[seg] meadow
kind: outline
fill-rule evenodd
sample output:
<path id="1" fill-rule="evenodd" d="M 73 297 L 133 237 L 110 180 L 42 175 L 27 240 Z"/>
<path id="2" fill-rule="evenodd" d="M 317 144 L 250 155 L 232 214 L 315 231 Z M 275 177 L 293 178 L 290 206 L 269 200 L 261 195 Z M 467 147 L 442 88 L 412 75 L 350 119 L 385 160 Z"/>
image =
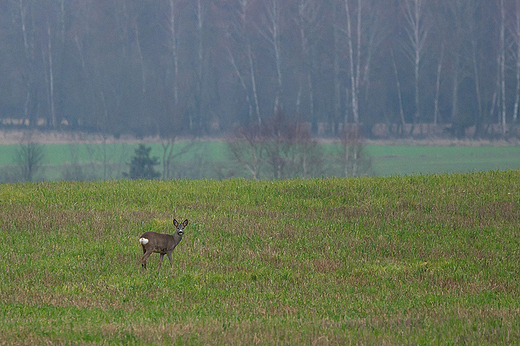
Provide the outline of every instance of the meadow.
<path id="1" fill-rule="evenodd" d="M 390 145 L 375 143 L 365 145 L 365 154 L 371 158 L 372 169 L 369 175 L 376 176 L 386 176 L 443 173 L 459 173 L 494 170 L 520 169 L 520 147 L 514 146 L 479 145 L 475 141 L 472 145 L 451 146 L 443 145 Z M 121 142 L 105 144 L 43 144 L 44 158 L 42 167 L 35 179 L 40 181 L 73 180 L 94 180 L 121 179 L 122 173 L 128 171 L 128 165 L 138 144 Z M 174 153 L 178 153 L 188 146 L 190 150 L 174 159 L 171 170 L 172 178 L 211 179 L 220 179 L 232 177 L 243 177 L 250 178 L 249 174 L 233 161 L 226 142 L 215 140 L 194 143 L 182 141 L 176 143 Z M 19 176 L 15 160 L 18 144 L 0 145 L 0 182 L 15 182 Z M 323 148 L 325 163 L 322 175 L 328 177 L 341 175 L 341 169 L 337 165 L 337 156 L 340 149 L 338 144 L 326 142 L 319 145 Z M 162 173 L 163 151 L 162 144 L 157 141 L 145 144 L 152 148 L 151 155 L 157 157 L 162 164 L 156 169 Z"/>
<path id="2" fill-rule="evenodd" d="M 419 344 L 423 345 L 488 344 L 516 344 L 520 338 L 520 236 L 520 170 L 343 179 L 336 178 L 253 181 L 240 179 L 212 180 L 130 181 L 17 183 L 0 185 L 0 226 L 4 250 L 0 254 L 0 344 L 39 344 L 272 345 Z M 173 272 L 166 261 L 157 273 L 159 255 L 150 256 L 147 274 L 140 274 L 139 260 L 142 254 L 137 238 L 146 231 L 171 232 L 173 218 L 190 220 L 183 239 L 175 251 Z"/>

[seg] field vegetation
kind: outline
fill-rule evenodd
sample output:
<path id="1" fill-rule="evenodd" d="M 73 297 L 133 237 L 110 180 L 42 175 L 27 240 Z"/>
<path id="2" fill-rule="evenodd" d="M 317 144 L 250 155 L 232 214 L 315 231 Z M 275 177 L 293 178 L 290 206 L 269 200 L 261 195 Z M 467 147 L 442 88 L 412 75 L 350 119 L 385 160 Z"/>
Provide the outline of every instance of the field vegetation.
<path id="1" fill-rule="evenodd" d="M 480 173 L 355 178 L 297 179 L 274 181 L 233 179 L 221 181 L 204 180 L 71 182 L 0 184 L 0 227 L 4 250 L 0 254 L 0 344 L 189 344 L 247 345 L 424 344 L 513 344 L 520 340 L 520 240 L 518 229 L 520 222 L 520 171 L 509 170 Z M 183 239 L 174 252 L 174 271 L 167 264 L 157 273 L 158 255 L 149 258 L 147 274 L 140 274 L 139 260 L 142 254 L 137 238 L 146 231 L 171 232 L 173 218 L 190 220 Z"/>
<path id="2" fill-rule="evenodd" d="M 460 173 L 478 171 L 516 169 L 520 169 L 520 149 L 516 146 L 499 146 L 490 144 L 464 145 L 406 144 L 390 145 L 378 142 L 369 142 L 363 146 L 364 155 L 370 160 L 370 170 L 361 171 L 360 175 L 383 176 L 441 173 Z M 121 179 L 125 172 L 129 172 L 129 165 L 138 143 L 121 143 L 102 144 L 86 143 L 56 144 L 42 144 L 43 156 L 40 169 L 34 177 L 34 181 L 77 180 L 91 181 L 96 180 Z M 183 141 L 175 142 L 167 170 L 164 164 L 166 160 L 164 143 L 156 142 L 145 143 L 151 150 L 151 156 L 159 157 L 159 165 L 157 169 L 165 178 L 222 179 L 233 177 L 253 178 L 250 172 L 235 161 L 226 141 L 210 140 L 198 142 Z M 340 160 L 341 144 L 337 142 L 320 142 L 317 147 L 321 153 L 321 162 L 317 162 L 310 168 L 317 177 L 344 176 Z M 24 179 L 17 164 L 17 156 L 21 146 L 17 144 L 0 145 L 0 182 L 15 182 Z M 263 178 L 269 178 L 268 165 L 264 165 Z"/>

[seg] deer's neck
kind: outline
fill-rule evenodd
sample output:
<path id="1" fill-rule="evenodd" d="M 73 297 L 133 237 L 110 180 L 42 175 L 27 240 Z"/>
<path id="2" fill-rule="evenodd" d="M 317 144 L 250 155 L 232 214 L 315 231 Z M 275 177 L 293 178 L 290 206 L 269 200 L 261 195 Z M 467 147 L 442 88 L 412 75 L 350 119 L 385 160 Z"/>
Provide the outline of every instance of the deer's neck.
<path id="1" fill-rule="evenodd" d="M 183 236 L 176 233 L 173 236 L 175 244 L 177 244 L 181 241 L 182 237 Z"/>

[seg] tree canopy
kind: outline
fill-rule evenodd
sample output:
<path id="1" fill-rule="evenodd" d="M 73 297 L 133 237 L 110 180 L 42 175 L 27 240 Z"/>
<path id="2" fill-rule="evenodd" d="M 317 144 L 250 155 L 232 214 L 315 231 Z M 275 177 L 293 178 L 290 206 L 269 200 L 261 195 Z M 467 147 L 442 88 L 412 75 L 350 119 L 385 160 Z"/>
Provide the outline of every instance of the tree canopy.
<path id="1" fill-rule="evenodd" d="M 346 123 L 362 124 L 365 136 L 380 135 L 407 136 L 445 128 L 451 135 L 466 136 L 505 135 L 517 121 L 520 107 L 520 0 L 330 0 L 160 0 L 147 2 L 132 0 L 18 0 L 0 2 L 0 126 L 39 126 L 85 130 L 117 135 L 128 133 L 138 136 L 155 135 L 166 137 L 181 133 L 197 135 L 229 133 L 236 126 L 260 124 L 278 111 L 311 124 L 314 133 L 338 135 Z"/>

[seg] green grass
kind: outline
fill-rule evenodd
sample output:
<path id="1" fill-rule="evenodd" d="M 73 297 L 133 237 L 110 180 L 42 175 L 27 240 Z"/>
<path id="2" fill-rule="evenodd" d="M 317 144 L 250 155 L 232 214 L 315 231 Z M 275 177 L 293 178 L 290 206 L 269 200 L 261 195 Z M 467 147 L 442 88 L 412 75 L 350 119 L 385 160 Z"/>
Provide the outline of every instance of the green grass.
<path id="1" fill-rule="evenodd" d="M 451 146 L 374 146 L 370 145 L 366 147 L 368 153 L 373 159 L 373 163 L 375 174 L 380 176 L 420 174 L 441 173 L 457 173 L 494 170 L 520 169 L 520 148 L 514 147 L 472 146 Z"/>
<path id="2" fill-rule="evenodd" d="M 512 146 L 507 147 L 485 146 L 400 146 L 366 145 L 366 152 L 372 159 L 374 176 L 386 176 L 443 173 L 458 173 L 497 170 L 520 169 L 520 148 Z M 107 173 L 107 179 L 120 179 L 122 172 L 128 172 L 128 165 L 138 144 L 119 143 L 106 145 L 106 152 L 102 144 L 44 144 L 44 168 L 36 180 L 62 180 L 67 178 L 64 172 L 73 163 L 82 165 L 85 180 L 103 180 L 103 169 L 102 165 L 105 155 L 110 166 Z M 234 164 L 230 159 L 227 143 L 220 141 L 203 141 L 194 146 L 183 141 L 175 144 L 179 150 L 186 145 L 193 146 L 193 150 L 175 159 L 175 177 L 204 178 L 224 178 L 216 172 L 221 169 L 225 176 Z M 15 164 L 17 145 L 0 145 L 0 168 Z M 160 143 L 148 143 L 152 148 L 151 156 L 157 156 L 162 161 L 163 150 Z M 335 161 L 330 157 L 337 149 L 336 144 L 323 144 L 328 161 Z M 336 168 L 325 170 L 325 176 L 330 176 L 341 172 Z M 240 176 L 243 172 L 239 169 L 232 168 L 233 173 Z M 14 181 L 11 179 L 2 178 L 3 173 L 0 169 L 0 181 Z"/>
<path id="3" fill-rule="evenodd" d="M 104 152 L 103 144 L 44 144 L 45 158 L 45 164 L 57 166 L 66 163 L 73 163 L 73 157 L 77 157 L 76 162 L 84 164 L 89 163 L 93 160 L 100 162 L 103 160 Z M 207 141 L 196 144 L 199 148 L 188 155 L 179 158 L 182 162 L 197 152 L 203 152 L 212 160 L 219 161 L 223 161 L 227 159 L 226 152 L 226 143 L 218 141 Z M 106 145 L 107 158 L 110 162 L 117 163 L 130 161 L 138 144 L 122 143 L 111 143 Z M 2 154 L 0 156 L 0 166 L 13 164 L 15 162 L 16 152 L 18 145 L 0 145 Z M 156 156 L 162 159 L 163 151 L 161 143 L 145 143 L 152 148 L 151 156 Z M 174 144 L 180 149 L 189 144 L 183 143 Z"/>
<path id="4" fill-rule="evenodd" d="M 520 339 L 520 238 L 517 233 L 520 220 L 520 171 L 373 178 L 266 181 L 229 180 L 113 181 L 93 183 L 33 183 L 0 185 L 0 227 L 4 250 L 0 254 L 0 344 L 217 344 L 221 345 L 374 344 L 513 344 Z M 172 274 L 167 262 L 157 274 L 158 254 L 150 257 L 148 274 L 139 274 L 139 260 L 142 253 L 136 239 L 145 231 L 171 232 L 171 218 L 190 219 L 184 238 L 173 254 L 175 268 Z"/>

